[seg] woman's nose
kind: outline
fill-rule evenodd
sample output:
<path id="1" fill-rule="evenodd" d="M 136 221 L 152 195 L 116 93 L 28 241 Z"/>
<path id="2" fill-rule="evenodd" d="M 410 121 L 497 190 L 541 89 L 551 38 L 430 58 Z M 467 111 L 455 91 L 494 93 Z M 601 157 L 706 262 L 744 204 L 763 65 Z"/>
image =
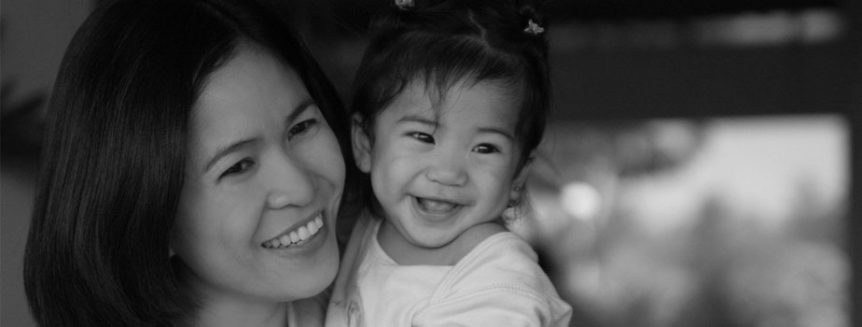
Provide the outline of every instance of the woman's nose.
<path id="1" fill-rule="evenodd" d="M 299 162 L 286 155 L 282 155 L 279 159 L 274 161 L 274 167 L 270 171 L 270 175 L 263 177 L 266 184 L 269 185 L 269 191 L 267 197 L 267 204 L 270 208 L 277 209 L 292 206 L 300 207 L 307 205 L 313 201 L 316 191 L 316 187 L 312 173 Z"/>

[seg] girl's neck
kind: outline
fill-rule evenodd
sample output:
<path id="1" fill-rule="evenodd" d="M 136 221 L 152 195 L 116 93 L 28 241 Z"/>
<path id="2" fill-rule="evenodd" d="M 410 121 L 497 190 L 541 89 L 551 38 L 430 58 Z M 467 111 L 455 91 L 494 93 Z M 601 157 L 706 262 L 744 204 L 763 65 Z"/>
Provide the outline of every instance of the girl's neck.
<path id="1" fill-rule="evenodd" d="M 454 265 L 470 252 L 473 248 L 489 236 L 506 230 L 503 226 L 494 222 L 482 223 L 469 228 L 449 243 L 437 248 L 426 248 L 415 245 L 402 236 L 395 226 L 384 218 L 376 237 L 381 247 L 394 261 L 401 265 L 420 265 L 449 266 Z"/>

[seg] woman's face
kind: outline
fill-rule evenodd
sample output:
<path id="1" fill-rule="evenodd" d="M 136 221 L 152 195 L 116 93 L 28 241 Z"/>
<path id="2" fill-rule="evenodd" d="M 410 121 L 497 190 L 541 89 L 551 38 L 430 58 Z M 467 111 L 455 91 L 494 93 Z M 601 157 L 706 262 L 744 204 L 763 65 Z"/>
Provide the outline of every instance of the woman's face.
<path id="1" fill-rule="evenodd" d="M 171 248 L 188 268 L 192 286 L 205 300 L 281 302 L 310 297 L 322 291 L 333 280 L 339 265 L 334 225 L 345 177 L 345 167 L 336 137 L 296 73 L 267 52 L 246 46 L 240 46 L 235 56 L 211 75 L 192 113 L 190 131 L 189 156 L 179 212 L 171 236 Z"/>

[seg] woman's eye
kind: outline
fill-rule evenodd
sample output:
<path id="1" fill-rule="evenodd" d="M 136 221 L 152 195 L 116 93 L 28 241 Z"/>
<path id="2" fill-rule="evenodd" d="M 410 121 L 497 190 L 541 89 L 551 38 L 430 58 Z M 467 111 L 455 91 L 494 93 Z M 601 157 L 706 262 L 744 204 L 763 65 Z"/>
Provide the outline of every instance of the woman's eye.
<path id="1" fill-rule="evenodd" d="M 425 143 L 434 144 L 434 138 L 430 135 L 425 133 L 419 132 L 412 132 L 407 135 L 421 142 Z"/>
<path id="2" fill-rule="evenodd" d="M 480 144 L 474 148 L 474 151 L 478 153 L 484 154 L 495 153 L 500 152 L 499 148 L 493 145 L 489 144 Z"/>
<path id="3" fill-rule="evenodd" d="M 315 119 L 307 119 L 296 124 L 291 127 L 288 131 L 287 137 L 290 139 L 296 136 L 306 132 L 315 126 L 319 122 Z"/>
<path id="4" fill-rule="evenodd" d="M 220 177 L 225 177 L 237 174 L 240 174 L 248 170 L 256 164 L 250 159 L 243 159 L 230 167 L 222 173 Z"/>

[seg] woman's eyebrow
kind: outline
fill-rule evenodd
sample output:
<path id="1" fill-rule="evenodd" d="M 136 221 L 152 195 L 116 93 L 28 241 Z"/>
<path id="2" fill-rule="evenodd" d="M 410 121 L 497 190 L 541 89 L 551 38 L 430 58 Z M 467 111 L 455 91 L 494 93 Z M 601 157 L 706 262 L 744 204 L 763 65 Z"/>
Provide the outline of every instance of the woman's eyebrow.
<path id="1" fill-rule="evenodd" d="M 226 146 L 222 146 L 218 147 L 213 156 L 207 163 L 204 168 L 204 172 L 209 171 L 215 164 L 219 160 L 223 157 L 241 148 L 259 141 L 260 137 L 252 137 L 237 141 Z"/>
<path id="2" fill-rule="evenodd" d="M 288 125 L 292 122 L 299 116 L 310 108 L 316 106 L 316 102 L 311 98 L 306 98 L 294 107 L 288 115 L 285 120 L 285 124 Z"/>
<path id="3" fill-rule="evenodd" d="M 260 140 L 260 137 L 251 137 L 249 138 L 242 139 L 225 146 L 218 147 L 211 159 L 207 163 L 204 168 L 204 172 L 209 171 L 216 162 L 223 157 L 241 148 L 254 143 Z M 296 119 L 300 115 L 317 104 L 315 102 L 312 98 L 307 98 L 294 107 L 285 119 L 285 124 L 288 125 Z"/>

